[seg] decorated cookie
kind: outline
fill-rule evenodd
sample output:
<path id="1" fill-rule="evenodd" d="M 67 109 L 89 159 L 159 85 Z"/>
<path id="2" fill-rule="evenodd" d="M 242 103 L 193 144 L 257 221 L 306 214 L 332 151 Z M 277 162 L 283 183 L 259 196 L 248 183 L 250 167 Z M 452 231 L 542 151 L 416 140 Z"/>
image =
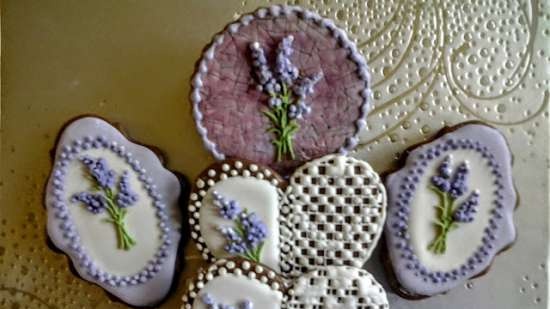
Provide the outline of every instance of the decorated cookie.
<path id="1" fill-rule="evenodd" d="M 272 270 L 266 267 L 248 260 L 238 259 L 222 259 L 211 265 L 205 270 L 201 270 L 196 278 L 189 286 L 188 291 L 183 297 L 183 304 L 182 309 L 212 309 L 216 308 L 245 309 L 278 309 L 282 308 L 297 309 L 332 308 L 351 309 L 384 309 L 389 308 L 385 292 L 379 283 L 365 270 L 344 266 L 336 266 L 322 267 L 294 279 L 285 279 Z"/>
<path id="2" fill-rule="evenodd" d="M 321 265 L 345 265 L 361 267 L 370 255 L 381 233 L 385 216 L 386 193 L 378 176 L 366 162 L 340 155 L 329 155 L 308 163 L 297 169 L 287 183 L 270 168 L 242 160 L 231 160 L 218 163 L 205 170 L 196 181 L 191 195 L 189 207 L 192 230 L 191 234 L 204 258 L 212 262 L 219 258 L 238 256 L 264 264 L 274 269 L 288 274 L 297 275 Z"/>
<path id="3" fill-rule="evenodd" d="M 383 288 L 374 278 L 371 274 L 364 270 L 359 268 L 343 266 L 331 266 L 329 267 L 322 267 L 308 273 L 296 279 L 289 291 L 285 308 L 292 309 L 306 309 L 327 308 L 350 309 L 387 309 L 389 306 L 386 294 Z"/>
<path id="4" fill-rule="evenodd" d="M 479 123 L 468 123 L 444 131 L 432 141 L 414 148 L 410 151 L 402 168 L 388 176 L 386 184 L 388 192 L 389 209 L 386 231 L 390 271 L 394 276 L 400 293 L 410 297 L 431 296 L 448 290 L 487 270 L 496 254 L 511 245 L 515 238 L 513 214 L 517 199 L 512 180 L 512 158 L 505 139 L 496 129 Z"/>
<path id="5" fill-rule="evenodd" d="M 228 25 L 225 30 L 215 36 L 212 42 L 204 51 L 192 80 L 191 100 L 194 106 L 194 116 L 198 130 L 208 150 L 220 161 L 229 157 L 246 159 L 271 167 L 280 172 L 287 174 L 295 167 L 307 161 L 331 153 L 339 152 L 344 154 L 357 145 L 359 131 L 365 127 L 371 98 L 370 78 L 365 60 L 343 30 L 339 29 L 332 21 L 299 7 L 275 5 L 244 15 L 238 20 Z"/>
<path id="6" fill-rule="evenodd" d="M 240 259 L 220 259 L 206 269 L 200 270 L 197 277 L 189 286 L 188 291 L 183 297 L 183 304 L 182 309 L 215 309 L 219 308 L 228 309 L 281 309 L 283 302 L 284 292 L 286 288 L 283 278 L 279 276 L 276 272 L 266 267 L 248 260 Z"/>
<path id="7" fill-rule="evenodd" d="M 75 120 L 67 125 L 59 137 L 55 152 L 53 168 L 47 185 L 45 197 L 48 218 L 47 231 L 52 243 L 69 256 L 75 269 L 82 278 L 95 283 L 128 304 L 139 306 L 153 305 L 164 299 L 170 289 L 173 280 L 180 237 L 181 216 L 179 206 L 181 186 L 177 177 L 162 166 L 158 156 L 148 148 L 130 141 L 118 130 L 105 121 L 94 117 L 86 117 Z"/>

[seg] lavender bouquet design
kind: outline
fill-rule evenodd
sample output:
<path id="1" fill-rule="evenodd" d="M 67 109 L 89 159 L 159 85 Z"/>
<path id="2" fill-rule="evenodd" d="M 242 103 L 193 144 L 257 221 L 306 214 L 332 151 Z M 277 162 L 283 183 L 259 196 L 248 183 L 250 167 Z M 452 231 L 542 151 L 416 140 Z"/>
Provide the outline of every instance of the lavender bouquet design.
<path id="1" fill-rule="evenodd" d="M 110 223 L 115 226 L 117 232 L 119 249 L 128 250 L 134 246 L 137 242 L 127 232 L 124 219 L 127 213 L 127 208 L 135 204 L 138 200 L 138 196 L 130 187 L 128 171 L 124 171 L 120 177 L 115 191 L 115 171 L 110 169 L 105 159 L 101 158 L 96 159 L 86 156 L 80 159 L 86 168 L 90 178 L 94 184 L 91 192 L 80 192 L 71 197 L 72 202 L 79 202 L 86 206 L 87 210 L 94 214 L 98 214 L 102 213 L 106 210 L 110 217 L 103 220 Z"/>
<path id="2" fill-rule="evenodd" d="M 467 223 L 472 222 L 477 211 L 477 207 L 479 203 L 479 191 L 475 190 L 470 193 L 466 199 L 456 206 L 457 201 L 468 192 L 467 179 L 469 171 L 467 162 L 462 162 L 453 173 L 452 166 L 452 160 L 451 156 L 446 156 L 438 168 L 438 175 L 432 176 L 430 189 L 438 195 L 439 199 L 439 204 L 435 206 L 439 211 L 439 217 L 435 220 L 435 224 L 438 229 L 437 237 L 432 241 L 428 247 L 429 250 L 436 254 L 441 254 L 445 253 L 447 246 L 447 236 L 449 232 L 459 227 L 459 223 Z"/>
<path id="3" fill-rule="evenodd" d="M 201 296 L 202 302 L 206 305 L 208 309 L 253 309 L 253 303 L 249 300 L 245 300 L 239 303 L 238 307 L 236 307 L 220 303 L 217 303 L 211 295 L 207 293 L 206 293 Z"/>
<path id="4" fill-rule="evenodd" d="M 272 142 L 276 148 L 276 156 L 278 161 L 288 154 L 294 160 L 293 138 L 294 134 L 300 129 L 297 120 L 311 112 L 311 107 L 305 102 L 306 96 L 314 93 L 314 86 L 322 79 L 323 74 L 320 72 L 312 76 L 306 77 L 301 77 L 297 67 L 292 64 L 291 57 L 293 53 L 292 43 L 295 38 L 291 35 L 287 35 L 279 44 L 276 53 L 276 65 L 273 73 L 267 65 L 267 60 L 264 51 L 258 42 L 254 42 L 250 44 L 250 48 L 253 60 L 252 64 L 256 78 L 258 83 L 257 88 L 270 96 L 269 103 L 269 110 L 264 111 L 264 115 L 270 119 L 272 126 L 267 131 L 276 135 Z"/>
<path id="5" fill-rule="evenodd" d="M 220 215 L 225 219 L 235 221 L 235 227 L 219 227 L 220 231 L 228 241 L 224 249 L 229 253 L 239 255 L 256 262 L 260 262 L 261 255 L 264 241 L 267 236 L 267 228 L 264 222 L 253 212 L 249 212 L 246 208 L 242 210 L 236 201 L 227 199 L 217 192 L 213 192 L 214 205 L 218 208 Z"/>

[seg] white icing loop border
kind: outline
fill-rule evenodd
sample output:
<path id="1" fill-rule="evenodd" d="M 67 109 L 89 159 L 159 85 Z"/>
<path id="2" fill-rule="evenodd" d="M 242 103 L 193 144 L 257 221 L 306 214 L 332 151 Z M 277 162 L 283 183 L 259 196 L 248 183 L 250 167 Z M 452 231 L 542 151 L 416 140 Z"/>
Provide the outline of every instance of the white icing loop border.
<path id="1" fill-rule="evenodd" d="M 223 42 L 224 34 L 237 32 L 240 27 L 248 25 L 254 18 L 264 18 L 284 16 L 293 14 L 305 20 L 311 20 L 319 25 L 328 29 L 344 48 L 348 49 L 350 53 L 349 57 L 357 66 L 357 73 L 360 79 L 365 82 L 365 87 L 361 92 L 364 101 L 361 106 L 361 115 L 356 121 L 356 131 L 352 136 L 347 138 L 343 146 L 341 146 L 338 152 L 343 155 L 347 154 L 357 146 L 359 142 L 359 134 L 367 125 L 366 118 L 372 107 L 372 103 L 371 76 L 369 72 L 369 68 L 363 56 L 354 43 L 347 36 L 345 31 L 337 27 L 333 21 L 327 18 L 323 18 L 318 14 L 297 6 L 278 5 L 274 5 L 266 8 L 261 8 L 249 14 L 242 15 L 240 19 L 230 24 L 221 32 L 214 36 L 213 40 L 203 53 L 201 59 L 198 64 L 196 71 L 192 78 L 192 89 L 190 97 L 193 105 L 193 116 L 195 120 L 197 130 L 201 138 L 206 149 L 211 152 L 215 159 L 222 160 L 226 158 L 225 154 L 219 151 L 217 145 L 208 138 L 208 131 L 202 124 L 203 115 L 200 109 L 201 98 L 200 91 L 203 85 L 204 76 L 208 73 L 208 64 L 214 57 L 215 51 Z"/>

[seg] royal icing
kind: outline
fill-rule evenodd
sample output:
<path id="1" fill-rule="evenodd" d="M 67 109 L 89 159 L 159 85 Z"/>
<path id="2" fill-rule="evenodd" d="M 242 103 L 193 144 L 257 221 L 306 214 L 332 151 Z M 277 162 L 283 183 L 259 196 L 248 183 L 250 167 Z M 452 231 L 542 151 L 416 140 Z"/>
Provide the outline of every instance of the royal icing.
<path id="1" fill-rule="evenodd" d="M 293 309 L 306 309 L 327 308 L 350 309 L 385 309 L 389 308 L 387 297 L 385 292 L 381 285 L 375 280 L 373 276 L 363 269 L 343 266 L 331 266 L 329 267 L 322 267 L 316 270 L 310 272 L 296 279 L 289 292 L 290 296 L 286 308 Z"/>
<path id="2" fill-rule="evenodd" d="M 323 18 L 315 13 L 296 6 L 274 5 L 242 16 L 214 38 L 211 44 L 207 47 L 198 63 L 196 72 L 192 79 L 192 91 L 190 96 L 197 128 L 206 148 L 220 161 L 228 157 L 245 158 L 263 164 L 268 164 L 280 171 L 287 171 L 312 158 L 335 152 L 346 153 L 358 144 L 358 134 L 366 125 L 366 117 L 371 105 L 370 75 L 364 58 L 343 30 L 338 28 L 333 21 Z"/>
<path id="3" fill-rule="evenodd" d="M 284 181 L 270 169 L 249 162 L 237 160 L 223 162 L 209 168 L 196 180 L 194 189 L 191 195 L 188 209 L 190 213 L 189 223 L 192 227 L 191 236 L 195 241 L 204 258 L 212 262 L 217 259 L 232 256 L 240 256 L 258 261 L 276 270 L 280 270 L 280 249 L 281 245 L 280 222 L 280 209 L 282 194 L 279 185 Z M 246 210 L 249 214 L 253 213 L 256 218 L 252 221 L 257 221 L 265 228 L 264 235 L 259 243 L 247 244 L 248 251 L 244 254 L 228 249 L 228 245 L 234 243 L 226 233 L 227 229 L 235 229 L 239 220 L 236 216 L 232 219 L 225 218 L 216 202 L 216 194 L 230 203 L 234 203 L 240 211 Z"/>
<path id="4" fill-rule="evenodd" d="M 223 217 L 215 203 L 214 193 L 218 193 L 226 199 L 237 204 L 241 211 L 248 210 L 246 212 L 255 214 L 264 224 L 266 237 L 261 242 L 260 255 L 258 261 L 275 269 L 279 269 L 279 198 L 277 187 L 265 180 L 249 177 L 236 176 L 217 182 L 208 191 L 200 209 L 200 231 L 204 241 L 214 257 L 221 258 L 237 255 L 240 253 L 227 251 L 228 240 L 220 229 L 234 228 L 240 216 L 240 212 L 233 221 Z M 258 246 L 253 246 L 250 251 L 257 251 Z M 250 255 L 242 253 L 242 255 Z"/>
<path id="5" fill-rule="evenodd" d="M 418 147 L 411 151 L 403 168 L 387 177 L 389 212 L 386 235 L 390 259 L 397 281 L 409 294 L 430 296 L 446 291 L 483 272 L 490 264 L 496 254 L 511 244 L 515 238 L 513 214 L 517 199 L 512 180 L 511 166 L 512 158 L 505 139 L 496 129 L 480 124 L 466 124 L 447 133 L 431 142 Z"/>
<path id="6" fill-rule="evenodd" d="M 366 162 L 341 155 L 329 155 L 310 162 L 297 169 L 290 179 L 290 185 L 293 193 L 290 198 L 290 211 L 289 220 L 291 224 L 292 237 L 289 241 L 291 252 L 284 257 L 293 268 L 291 272 L 298 273 L 323 265 L 344 265 L 361 267 L 370 256 L 381 234 L 386 214 L 386 199 L 385 190 L 379 177 Z"/>
<path id="7" fill-rule="evenodd" d="M 274 271 L 264 266 L 251 261 L 240 258 L 234 258 L 230 259 L 219 259 L 205 269 L 199 270 L 196 279 L 191 282 L 188 287 L 188 291 L 183 297 L 183 304 L 182 309 L 199 309 L 222 308 L 245 309 L 254 309 L 258 308 L 275 309 L 282 308 L 285 296 L 284 292 L 286 288 L 283 279 Z"/>
<path id="8" fill-rule="evenodd" d="M 291 175 L 288 187 L 268 168 L 242 161 L 227 161 L 209 168 L 197 180 L 190 204 L 190 222 L 194 226 L 192 236 L 206 259 L 213 261 L 217 258 L 239 255 L 254 261 L 258 261 L 284 273 L 295 276 L 319 266 L 336 265 L 362 266 L 370 256 L 381 234 L 386 213 L 386 201 L 385 190 L 378 176 L 366 162 L 340 155 L 329 155 L 307 163 Z M 240 227 L 238 212 L 245 210 L 256 215 L 261 227 L 253 229 L 258 232 L 251 237 L 252 245 L 241 241 L 247 229 Z M 264 234 L 263 225 L 265 225 L 265 242 L 261 248 L 261 256 L 257 260 L 255 245 L 261 243 L 255 239 Z"/>
<path id="9" fill-rule="evenodd" d="M 147 148 L 131 142 L 107 122 L 93 117 L 84 117 L 74 121 L 65 128 L 58 141 L 53 168 L 47 185 L 45 198 L 48 214 L 48 234 L 53 243 L 68 255 L 78 273 L 85 279 L 99 285 L 117 297 L 130 304 L 139 306 L 156 304 L 164 298 L 168 292 L 172 281 L 180 237 L 181 216 L 178 204 L 181 186 L 177 178 L 163 167 L 156 155 Z"/>

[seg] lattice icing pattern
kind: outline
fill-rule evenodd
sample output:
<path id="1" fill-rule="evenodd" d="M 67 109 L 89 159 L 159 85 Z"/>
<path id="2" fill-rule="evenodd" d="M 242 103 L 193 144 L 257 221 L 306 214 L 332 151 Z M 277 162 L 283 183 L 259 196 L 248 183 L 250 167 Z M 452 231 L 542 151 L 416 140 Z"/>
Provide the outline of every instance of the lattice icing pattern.
<path id="1" fill-rule="evenodd" d="M 233 160 L 217 163 L 205 170 L 197 180 L 190 199 L 189 207 L 192 230 L 191 234 L 204 258 L 212 262 L 216 259 L 239 255 L 288 274 L 298 275 L 318 266 L 341 265 L 360 267 L 367 261 L 379 238 L 383 227 L 386 201 L 385 191 L 379 177 L 366 162 L 340 155 L 329 155 L 303 165 L 292 175 L 288 184 L 271 169 L 244 160 Z"/>
<path id="2" fill-rule="evenodd" d="M 195 278 L 189 283 L 187 291 L 182 298 L 183 302 L 182 309 L 230 308 L 243 309 L 259 308 L 264 309 L 312 309 L 329 308 L 352 309 L 385 309 L 389 308 L 387 297 L 383 288 L 367 271 L 353 267 L 341 266 L 322 267 L 295 279 L 286 279 L 275 271 L 264 266 L 241 258 L 221 259 L 199 271 Z"/>
<path id="3" fill-rule="evenodd" d="M 362 269 L 344 266 L 330 266 L 320 268 L 310 272 L 296 279 L 293 285 L 288 292 L 289 296 L 284 308 L 291 309 L 315 309 L 328 308 L 351 309 L 388 309 L 389 305 L 386 294 L 383 288 L 374 278 L 371 274 Z"/>
<path id="4" fill-rule="evenodd" d="M 291 211 L 289 220 L 292 224 L 291 253 L 285 257 L 295 271 L 304 271 L 319 265 L 344 265 L 361 267 L 370 256 L 381 234 L 386 213 L 386 199 L 385 190 L 378 176 L 366 162 L 343 156 L 330 155 L 310 162 L 299 168 L 291 177 L 290 184 L 293 193 L 290 197 Z"/>

